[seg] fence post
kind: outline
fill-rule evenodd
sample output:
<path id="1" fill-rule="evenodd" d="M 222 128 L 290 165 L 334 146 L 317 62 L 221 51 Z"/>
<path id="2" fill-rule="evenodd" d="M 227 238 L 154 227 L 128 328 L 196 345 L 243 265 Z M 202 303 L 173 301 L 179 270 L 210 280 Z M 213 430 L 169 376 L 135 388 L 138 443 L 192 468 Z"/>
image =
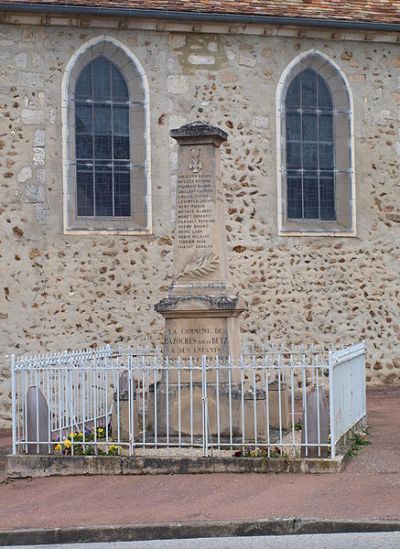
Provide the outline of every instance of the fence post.
<path id="1" fill-rule="evenodd" d="M 363 399 L 363 403 L 362 408 L 363 406 L 364 420 L 364 424 L 365 424 L 367 420 L 366 399 L 366 376 L 365 372 L 366 354 L 366 344 L 365 340 L 364 339 L 362 343 L 363 347 L 362 362 L 362 373 L 363 387 L 362 391 L 363 391 L 362 397 Z"/>
<path id="2" fill-rule="evenodd" d="M 208 458 L 208 414 L 207 391 L 207 387 L 206 364 L 206 357 L 202 355 L 202 406 L 203 428 L 203 455 Z"/>
<path id="3" fill-rule="evenodd" d="M 129 456 L 133 455 L 134 428 L 134 405 L 135 403 L 133 399 L 133 390 L 132 369 L 132 359 L 131 354 L 128 350 L 128 419 L 129 441 Z M 118 455 L 120 452 L 120 447 L 118 447 Z"/>
<path id="4" fill-rule="evenodd" d="M 335 419 L 334 414 L 335 410 L 334 401 L 334 370 L 335 354 L 333 351 L 329 351 L 329 358 L 328 362 L 329 372 L 329 403 L 330 425 L 330 433 L 331 455 L 332 461 L 335 457 L 336 450 L 335 447 Z"/>
<path id="5" fill-rule="evenodd" d="M 16 455 L 16 424 L 17 420 L 16 399 L 16 391 L 15 368 L 15 356 L 13 353 L 11 356 L 11 381 L 12 403 L 12 451 L 13 455 Z"/>

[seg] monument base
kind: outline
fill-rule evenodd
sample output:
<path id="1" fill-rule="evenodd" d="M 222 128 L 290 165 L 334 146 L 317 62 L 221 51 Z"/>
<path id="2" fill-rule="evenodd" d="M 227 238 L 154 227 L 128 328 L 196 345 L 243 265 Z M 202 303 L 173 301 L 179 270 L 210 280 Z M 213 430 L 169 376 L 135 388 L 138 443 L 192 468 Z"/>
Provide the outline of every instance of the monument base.
<path id="1" fill-rule="evenodd" d="M 239 316 L 244 309 L 237 296 L 204 296 L 179 296 L 169 297 L 160 301 L 154 308 L 165 318 L 164 351 L 164 356 L 172 360 L 181 359 L 187 360 L 191 358 L 195 361 L 200 361 L 202 356 L 240 358 L 240 337 Z"/>
<path id="2" fill-rule="evenodd" d="M 287 403 L 287 390 L 285 386 L 282 390 L 279 403 L 278 392 L 271 387 L 268 402 L 264 391 L 258 391 L 255 404 L 253 394 L 247 393 L 242 400 L 240 385 L 232 385 L 209 383 L 206 392 L 200 384 L 169 385 L 168 389 L 163 383 L 157 392 L 157 406 L 154 405 L 154 392 L 149 393 L 146 431 L 154 436 L 157 431 L 157 437 L 173 436 L 190 437 L 201 437 L 206 428 L 203 422 L 207 421 L 207 431 L 212 438 L 217 436 L 226 441 L 231 439 L 244 438 L 247 444 L 256 440 L 262 443 L 268 440 L 268 430 L 287 432 L 290 426 L 290 421 Z M 155 411 L 157 416 L 157 421 L 155 421 Z"/>
<path id="3" fill-rule="evenodd" d="M 211 381 L 205 394 L 201 385 L 184 383 L 180 386 L 172 384 L 167 387 L 163 382 L 157 390 L 157 403 L 155 403 L 154 385 L 149 391 L 146 409 L 146 437 L 176 437 L 201 437 L 204 429 L 205 396 L 207 401 L 207 431 L 211 437 L 219 436 L 223 441 L 245 438 L 247 444 L 257 439 L 261 444 L 267 440 L 267 428 L 278 433 L 280 429 L 286 433 L 290 426 L 287 389 L 284 385 L 279 400 L 278 391 L 271 383 L 269 387 L 269 397 L 268 402 L 264 391 L 258 391 L 257 396 L 256 415 L 254 411 L 254 397 L 250 392 L 242 399 L 239 385 L 216 384 Z M 112 417 L 113 430 L 111 440 L 130 441 L 129 418 L 130 408 L 127 396 L 121 396 L 118 406 L 115 396 Z M 133 441 L 141 437 L 142 412 L 138 409 L 138 401 L 133 397 L 131 404 Z M 312 453 L 311 447 L 309 457 L 315 457 Z M 38 453 L 47 453 L 47 449 Z"/>
<path id="4" fill-rule="evenodd" d="M 164 399 L 168 399 L 171 404 L 170 417 L 170 424 L 167 429 L 165 414 L 166 407 L 162 406 L 158 424 L 161 434 L 170 429 L 174 432 L 181 430 L 188 433 L 201 433 L 204 419 L 202 409 L 202 371 L 199 367 L 190 372 L 186 370 L 180 371 L 174 367 L 174 362 L 180 359 L 187 361 L 191 360 L 193 365 L 198 367 L 202 362 L 204 356 L 213 359 L 217 356 L 223 361 L 229 358 L 236 360 L 241 356 L 239 316 L 244 310 L 237 296 L 209 295 L 193 295 L 187 296 L 173 295 L 159 302 L 154 309 L 165 317 L 164 348 L 164 356 L 171 361 L 171 370 L 163 373 L 160 389 Z M 207 382 L 208 418 L 211 434 L 221 433 L 226 434 L 229 426 L 228 394 L 217 396 L 214 384 L 217 380 L 210 378 Z M 219 428 L 217 424 L 217 397 L 219 401 Z M 231 381 L 233 385 L 238 381 L 233 374 Z M 184 427 L 181 423 L 183 417 L 186 424 Z M 224 383 L 223 378 L 218 381 Z"/>

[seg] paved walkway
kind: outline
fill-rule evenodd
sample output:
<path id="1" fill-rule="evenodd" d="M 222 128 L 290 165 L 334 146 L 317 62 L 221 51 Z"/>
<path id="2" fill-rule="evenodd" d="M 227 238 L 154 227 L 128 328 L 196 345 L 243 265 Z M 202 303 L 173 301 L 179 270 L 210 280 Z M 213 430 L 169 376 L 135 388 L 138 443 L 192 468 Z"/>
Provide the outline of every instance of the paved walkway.
<path id="1" fill-rule="evenodd" d="M 400 520 L 400 387 L 368 391 L 368 419 L 371 445 L 363 448 L 360 454 L 352 459 L 343 473 L 311 475 L 294 474 L 268 475 L 253 474 L 237 475 L 228 474 L 121 477 L 59 477 L 3 482 L 0 486 L 0 530 L 27 528 L 43 528 L 173 522 L 231 520 L 250 520 L 280 517 L 299 517 L 333 519 L 383 519 Z M 0 432 L 0 444 L 3 448 L 9 444 L 9 439 Z"/>
<path id="2" fill-rule="evenodd" d="M 6 455 L 10 452 L 11 448 L 11 434 L 9 430 L 0 430 L 0 483 L 5 480 Z"/>

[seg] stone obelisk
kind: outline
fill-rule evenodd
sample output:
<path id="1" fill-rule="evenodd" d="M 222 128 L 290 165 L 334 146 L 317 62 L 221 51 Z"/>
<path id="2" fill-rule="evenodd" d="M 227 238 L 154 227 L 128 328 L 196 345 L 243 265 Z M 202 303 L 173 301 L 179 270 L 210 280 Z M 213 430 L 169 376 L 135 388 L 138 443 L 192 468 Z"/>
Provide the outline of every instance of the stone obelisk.
<path id="1" fill-rule="evenodd" d="M 199 360 L 202 356 L 213 357 L 217 356 L 237 358 L 240 354 L 240 339 L 239 316 L 244 309 L 229 283 L 227 264 L 224 194 L 221 176 L 220 155 L 220 144 L 227 140 L 227 134 L 219 128 L 199 122 L 195 122 L 171 131 L 171 136 L 179 143 L 174 252 L 174 279 L 169 291 L 169 296 L 158 303 L 154 308 L 165 317 L 164 354 L 171 359 L 181 358 Z"/>
<path id="2" fill-rule="evenodd" d="M 217 355 L 223 360 L 229 356 L 234 360 L 240 356 L 240 337 L 239 316 L 244 309 L 229 283 L 227 263 L 224 194 L 221 176 L 220 155 L 220 146 L 227 138 L 227 134 L 220 129 L 200 122 L 195 122 L 171 131 L 171 136 L 179 143 L 174 252 L 174 278 L 169 291 L 169 295 L 155 306 L 156 310 L 165 317 L 164 354 L 173 363 L 180 358 L 184 360 L 184 368 L 179 373 L 179 389 L 177 369 L 172 368 L 168 373 L 164 370 L 159 392 L 158 425 L 160 435 L 178 432 L 197 435 L 202 434 L 202 408 L 204 397 L 202 382 L 202 371 L 198 369 L 188 371 L 186 360 L 191 359 L 197 367 L 204 356 L 211 362 Z M 215 373 L 210 372 L 207 379 L 207 402 L 210 433 L 227 433 L 229 429 L 228 393 L 222 375 L 216 384 Z M 168 427 L 165 411 L 168 407 Z M 217 415 L 217 400 L 220 407 Z M 231 381 L 235 383 L 233 374 Z"/>

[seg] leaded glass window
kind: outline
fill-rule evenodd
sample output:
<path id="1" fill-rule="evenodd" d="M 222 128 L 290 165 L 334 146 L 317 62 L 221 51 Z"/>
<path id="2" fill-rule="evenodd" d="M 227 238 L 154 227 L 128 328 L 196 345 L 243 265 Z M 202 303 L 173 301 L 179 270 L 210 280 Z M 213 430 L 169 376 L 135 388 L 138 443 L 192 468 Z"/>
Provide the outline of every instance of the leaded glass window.
<path id="1" fill-rule="evenodd" d="M 299 220 L 303 219 L 336 220 L 335 205 L 335 175 L 334 112 L 331 93 L 323 77 L 314 70 L 309 68 L 303 71 L 294 78 L 287 91 L 285 103 L 286 135 L 287 204 L 287 219 Z"/>
<path id="2" fill-rule="evenodd" d="M 126 82 L 119 69 L 104 56 L 99 56 L 84 67 L 77 80 L 75 91 L 76 182 L 77 187 L 76 200 L 77 217 L 131 217 L 130 145 L 129 108 L 129 94 Z"/>

